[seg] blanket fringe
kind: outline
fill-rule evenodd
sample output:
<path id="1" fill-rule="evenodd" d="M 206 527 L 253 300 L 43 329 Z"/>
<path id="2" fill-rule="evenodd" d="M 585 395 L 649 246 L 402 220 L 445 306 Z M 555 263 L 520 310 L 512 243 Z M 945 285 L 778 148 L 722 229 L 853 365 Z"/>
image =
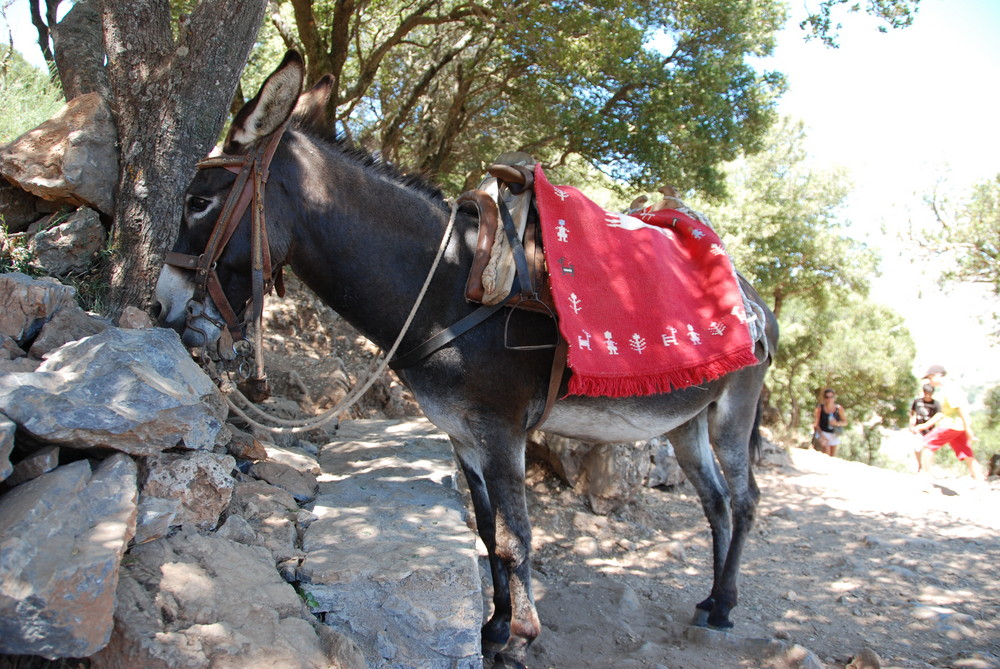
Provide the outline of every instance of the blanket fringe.
<path id="1" fill-rule="evenodd" d="M 606 376 L 590 376 L 582 375 L 574 371 L 569 381 L 568 395 L 602 396 L 615 397 L 638 396 L 665 393 L 707 382 L 747 366 L 758 364 L 758 360 L 751 349 L 737 352 L 715 361 L 706 361 L 695 369 L 677 369 L 647 375 L 614 377 Z"/>

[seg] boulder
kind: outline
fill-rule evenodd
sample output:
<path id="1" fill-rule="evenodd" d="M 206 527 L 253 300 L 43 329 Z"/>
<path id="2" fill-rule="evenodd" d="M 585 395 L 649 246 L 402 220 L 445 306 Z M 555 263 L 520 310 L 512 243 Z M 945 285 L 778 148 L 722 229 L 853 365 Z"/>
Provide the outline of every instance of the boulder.
<path id="1" fill-rule="evenodd" d="M 647 487 L 668 486 L 678 486 L 686 480 L 675 454 L 673 446 L 670 441 L 664 438 L 657 438 L 650 441 L 652 463 L 646 481 Z"/>
<path id="2" fill-rule="evenodd" d="M 625 443 L 597 444 L 539 432 L 534 432 L 528 443 L 528 456 L 547 462 L 557 475 L 578 493 L 587 495 L 592 509 L 598 514 L 607 514 L 630 502 L 642 486 L 675 485 L 683 482 L 684 478 L 669 441 L 662 437 L 646 441 Z"/>
<path id="3" fill-rule="evenodd" d="M 97 212 L 91 209 L 81 208 L 56 225 L 41 230 L 33 236 L 28 246 L 33 258 L 33 264 L 49 275 L 60 277 L 81 274 L 89 270 L 106 243 L 107 233 L 101 222 Z"/>
<path id="4" fill-rule="evenodd" d="M 171 524 L 190 525 L 205 529 L 215 529 L 222 513 L 230 504 L 235 484 L 231 474 L 236 462 L 231 456 L 205 451 L 197 451 L 192 453 L 163 453 L 145 458 L 142 463 L 141 490 L 144 496 L 177 500 L 180 506 Z"/>
<path id="5" fill-rule="evenodd" d="M 262 548 L 243 545 L 213 534 L 203 535 L 190 529 L 169 537 L 134 547 L 120 580 L 114 632 L 107 648 L 89 658 L 93 669 L 140 667 L 147 669 L 174 669 L 178 667 L 211 667 L 219 669 L 254 667 L 366 669 L 364 658 L 354 643 L 314 620 L 297 593 L 275 570 L 270 553 Z"/>
<path id="6" fill-rule="evenodd" d="M 117 132 L 109 105 L 99 93 L 89 93 L 74 98 L 53 117 L 0 148 L 0 174 L 24 190 L 46 200 L 78 206 L 87 206 L 110 217 L 114 212 L 114 193 L 118 180 Z"/>
<path id="7" fill-rule="evenodd" d="M 131 458 L 118 453 L 98 464 L 82 460 L 63 466 L 15 488 L 0 498 L 0 653 L 43 656 L 52 659 L 60 657 L 86 657 L 105 646 L 112 631 L 120 560 L 134 531 L 136 514 L 136 467 Z"/>
<path id="8" fill-rule="evenodd" d="M 159 328 L 140 330 L 110 328 L 99 334 L 65 345 L 50 354 L 34 373 L 11 373 L 0 376 L 0 410 L 38 441 L 71 448 L 86 449 L 97 448 L 112 449 L 135 455 L 153 455 L 169 448 L 212 449 L 227 414 L 226 404 L 218 389 L 191 358 L 175 332 Z"/>
<path id="9" fill-rule="evenodd" d="M 37 335 L 44 324 L 54 316 L 60 309 L 76 306 L 74 288 L 66 286 L 51 278 L 34 279 L 22 273 L 0 274 L 0 333 L 9 337 L 22 347 Z"/>
<path id="10" fill-rule="evenodd" d="M 585 475 L 578 486 L 587 494 L 590 505 L 595 513 L 606 515 L 630 502 L 644 485 L 652 466 L 651 448 L 647 442 L 597 444 L 587 454 L 583 462 Z"/>

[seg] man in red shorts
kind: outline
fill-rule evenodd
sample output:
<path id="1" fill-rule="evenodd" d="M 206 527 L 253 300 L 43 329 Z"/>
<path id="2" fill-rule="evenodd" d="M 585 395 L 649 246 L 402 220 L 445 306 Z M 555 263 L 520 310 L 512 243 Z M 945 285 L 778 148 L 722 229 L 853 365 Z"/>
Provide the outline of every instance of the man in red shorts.
<path id="1" fill-rule="evenodd" d="M 945 387 L 944 378 L 947 372 L 942 365 L 931 365 L 926 374 L 926 382 L 935 387 L 934 397 L 941 403 L 941 410 L 924 423 L 915 427 L 921 430 L 932 428 L 924 437 L 924 447 L 921 453 L 922 470 L 929 473 L 934 452 L 946 444 L 950 445 L 959 460 L 967 464 L 971 476 L 976 479 L 982 479 L 982 472 L 973 454 L 971 443 L 977 439 L 974 435 L 963 397 L 953 389 Z"/>

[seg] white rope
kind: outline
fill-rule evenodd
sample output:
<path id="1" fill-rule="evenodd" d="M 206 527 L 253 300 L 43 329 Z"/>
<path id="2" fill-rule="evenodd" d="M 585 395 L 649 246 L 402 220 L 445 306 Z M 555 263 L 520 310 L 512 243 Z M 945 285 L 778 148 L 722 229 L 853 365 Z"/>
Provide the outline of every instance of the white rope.
<path id="1" fill-rule="evenodd" d="M 382 360 L 374 365 L 366 383 L 352 390 L 337 405 L 320 415 L 310 419 L 288 420 L 269 415 L 256 406 L 238 390 L 234 389 L 231 394 L 240 398 L 251 411 L 261 417 L 276 424 L 281 427 L 265 425 L 251 418 L 231 399 L 230 394 L 223 393 L 231 410 L 250 425 L 259 429 L 278 434 L 298 434 L 317 429 L 327 424 L 355 404 L 382 374 L 404 338 L 426 294 L 438 266 L 445 252 L 455 224 L 458 205 L 454 201 L 451 206 L 451 214 L 438 251 L 416 300 L 395 341 Z M 373 363 L 378 360 L 377 355 Z"/>

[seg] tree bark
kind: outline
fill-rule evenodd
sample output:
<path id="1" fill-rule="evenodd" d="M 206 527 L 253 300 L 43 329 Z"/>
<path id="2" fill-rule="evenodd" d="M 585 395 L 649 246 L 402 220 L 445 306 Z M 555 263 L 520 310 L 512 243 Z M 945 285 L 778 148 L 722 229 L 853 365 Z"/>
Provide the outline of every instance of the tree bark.
<path id="1" fill-rule="evenodd" d="M 220 133 L 239 78 L 264 17 L 267 0 L 203 0 L 182 22 L 173 38 L 169 0 L 138 0 L 131 2 L 100 0 L 111 102 L 116 118 L 121 149 L 120 171 L 112 236 L 112 258 L 108 272 L 108 310 L 116 318 L 127 305 L 147 309 L 158 271 L 179 225 L 184 193 L 194 174 L 196 161 L 207 153 Z"/>

